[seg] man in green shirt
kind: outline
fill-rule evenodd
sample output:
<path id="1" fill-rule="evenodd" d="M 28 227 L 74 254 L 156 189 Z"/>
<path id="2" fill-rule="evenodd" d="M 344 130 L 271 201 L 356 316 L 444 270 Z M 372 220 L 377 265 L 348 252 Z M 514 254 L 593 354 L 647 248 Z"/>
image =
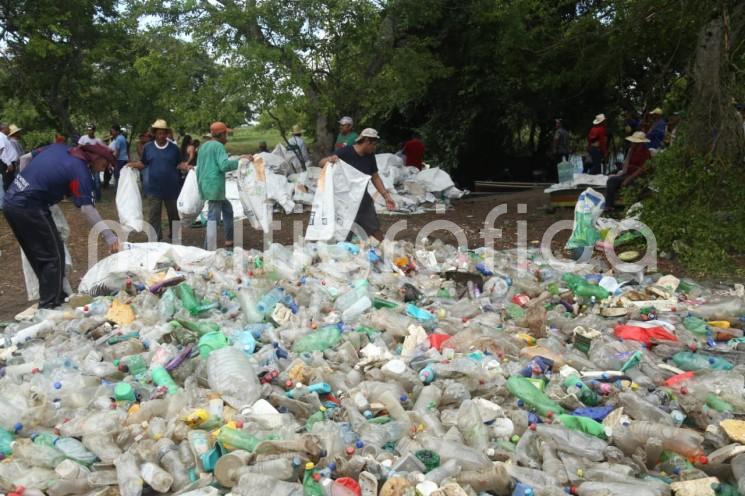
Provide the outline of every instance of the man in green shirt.
<path id="1" fill-rule="evenodd" d="M 227 134 L 231 131 L 223 122 L 213 122 L 210 127 L 211 140 L 200 146 L 196 170 L 198 187 L 201 198 L 208 202 L 208 218 L 207 233 L 205 239 L 205 249 L 214 249 L 216 245 L 216 227 L 222 215 L 225 233 L 225 249 L 232 249 L 234 237 L 232 206 L 225 196 L 225 173 L 238 168 L 238 160 L 230 160 L 224 146 L 227 140 Z M 252 155 L 244 155 L 240 157 L 252 160 Z"/>
<path id="2" fill-rule="evenodd" d="M 358 135 L 356 132 L 352 131 L 353 123 L 353 119 L 348 116 L 344 116 L 339 120 L 340 132 L 335 143 L 335 152 L 347 146 L 355 145 Z"/>

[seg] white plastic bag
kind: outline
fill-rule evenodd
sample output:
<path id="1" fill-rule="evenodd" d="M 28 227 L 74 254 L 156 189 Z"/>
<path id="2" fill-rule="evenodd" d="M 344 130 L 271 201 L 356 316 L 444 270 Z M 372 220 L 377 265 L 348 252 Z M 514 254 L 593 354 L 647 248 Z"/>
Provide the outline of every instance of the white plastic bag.
<path id="1" fill-rule="evenodd" d="M 270 204 L 267 200 L 267 187 L 266 172 L 264 161 L 261 156 L 256 156 L 253 162 L 242 160 L 239 166 L 239 173 L 238 184 L 239 194 L 245 214 L 254 228 L 261 230 L 265 233 L 269 232 L 272 220 L 272 209 Z"/>
<path id="2" fill-rule="evenodd" d="M 204 203 L 199 193 L 196 175 L 196 171 L 193 169 L 188 172 L 183 186 L 177 200 L 177 207 L 179 215 L 182 220 L 194 219 L 203 209 Z"/>
<path id="3" fill-rule="evenodd" d="M 326 164 L 319 179 L 306 234 L 306 240 L 320 240 L 327 241 L 333 239 L 340 241 L 345 239 L 350 231 L 369 181 L 371 177 L 340 160 L 333 164 Z"/>
<path id="4" fill-rule="evenodd" d="M 603 195 L 591 188 L 588 188 L 579 195 L 575 208 L 574 223 L 572 234 L 565 247 L 569 249 L 577 248 L 592 247 L 600 239 L 600 235 L 596 223 L 602 213 L 605 206 L 605 199 Z"/>
<path id="5" fill-rule="evenodd" d="M 120 172 L 115 201 L 120 223 L 127 231 L 143 231 L 143 220 L 142 201 L 139 184 L 138 172 L 130 167 L 123 167 Z"/>
<path id="6" fill-rule="evenodd" d="M 49 208 L 53 219 L 63 241 L 63 245 L 65 257 L 65 276 L 63 282 L 63 289 L 68 295 L 73 293 L 69 280 L 69 276 L 72 270 L 72 259 L 67 244 L 70 233 L 70 229 L 62 211 L 58 205 L 54 205 Z M 21 259 L 28 300 L 35 300 L 39 298 L 39 285 L 38 280 L 31 266 L 22 249 L 21 250 Z"/>

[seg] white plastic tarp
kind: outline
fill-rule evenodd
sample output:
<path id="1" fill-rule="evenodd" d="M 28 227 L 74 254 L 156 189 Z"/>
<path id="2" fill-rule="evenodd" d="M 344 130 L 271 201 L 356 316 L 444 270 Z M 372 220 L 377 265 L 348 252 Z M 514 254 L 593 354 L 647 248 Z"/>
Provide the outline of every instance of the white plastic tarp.
<path id="1" fill-rule="evenodd" d="M 78 289 L 80 293 L 95 293 L 96 288 L 102 285 L 111 288 L 118 288 L 125 279 L 129 273 L 146 273 L 154 271 L 159 264 L 175 264 L 185 271 L 203 269 L 214 260 L 216 252 L 204 250 L 196 247 L 157 242 L 158 243 L 122 243 L 120 251 L 101 260 L 91 267 L 81 280 Z"/>

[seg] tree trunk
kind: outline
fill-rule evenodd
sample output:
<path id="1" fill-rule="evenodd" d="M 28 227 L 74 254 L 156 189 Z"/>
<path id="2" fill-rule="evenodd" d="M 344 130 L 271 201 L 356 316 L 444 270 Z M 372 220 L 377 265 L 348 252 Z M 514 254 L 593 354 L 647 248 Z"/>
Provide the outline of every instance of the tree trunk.
<path id="1" fill-rule="evenodd" d="M 733 80 L 728 61 L 728 50 L 732 40 L 727 41 L 730 34 L 727 13 L 724 9 L 719 15 L 704 26 L 700 33 L 692 71 L 693 75 L 693 91 L 688 122 L 687 142 L 693 147 L 694 154 L 703 155 L 712 153 L 718 158 L 731 163 L 742 160 L 745 153 L 745 143 L 742 137 L 742 128 L 735 109 L 732 105 L 732 88 Z"/>

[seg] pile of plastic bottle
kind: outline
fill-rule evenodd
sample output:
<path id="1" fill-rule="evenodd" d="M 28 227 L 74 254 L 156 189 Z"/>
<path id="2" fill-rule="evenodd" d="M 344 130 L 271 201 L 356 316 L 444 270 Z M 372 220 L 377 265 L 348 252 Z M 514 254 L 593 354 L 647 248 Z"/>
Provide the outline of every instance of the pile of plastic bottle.
<path id="1" fill-rule="evenodd" d="M 642 275 L 614 273 L 604 260 L 553 269 L 531 250 L 523 263 L 514 252 L 467 251 L 436 242 L 418 250 L 404 242 L 384 251 L 343 242 L 336 245 L 309 244 L 295 250 L 274 244 L 265 252 L 219 252 L 210 267 L 184 272 L 173 266 L 128 276 L 121 287 L 104 296 L 75 295 L 60 309 L 37 311 L 30 320 L 5 327 L 0 388 L 0 491 L 18 495 L 118 494 L 136 496 L 144 493 L 341 496 L 410 495 L 670 495 L 745 494 L 745 408 L 741 319 L 745 312 L 742 288 L 711 288 L 660 273 Z"/>

